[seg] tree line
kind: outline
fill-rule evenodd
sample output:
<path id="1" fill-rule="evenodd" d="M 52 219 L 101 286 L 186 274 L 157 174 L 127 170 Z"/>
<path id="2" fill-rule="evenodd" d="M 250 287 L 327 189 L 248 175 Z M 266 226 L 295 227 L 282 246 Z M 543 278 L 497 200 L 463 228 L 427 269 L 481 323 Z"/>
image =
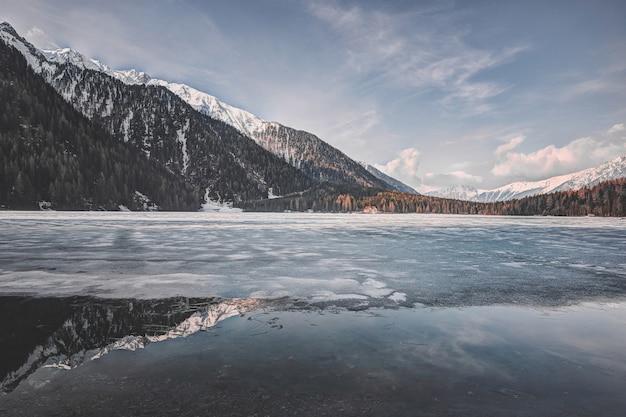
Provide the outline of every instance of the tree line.
<path id="1" fill-rule="evenodd" d="M 369 188 L 351 187 L 328 183 L 320 184 L 304 193 L 271 200 L 251 201 L 241 205 L 246 211 L 286 211 L 359 212 L 370 206 L 375 207 L 379 213 L 424 213 L 457 214 L 512 215 L 588 216 L 619 217 L 626 216 L 626 178 L 603 182 L 594 186 L 577 190 L 563 191 L 501 202 L 487 203 L 448 199 Z"/>

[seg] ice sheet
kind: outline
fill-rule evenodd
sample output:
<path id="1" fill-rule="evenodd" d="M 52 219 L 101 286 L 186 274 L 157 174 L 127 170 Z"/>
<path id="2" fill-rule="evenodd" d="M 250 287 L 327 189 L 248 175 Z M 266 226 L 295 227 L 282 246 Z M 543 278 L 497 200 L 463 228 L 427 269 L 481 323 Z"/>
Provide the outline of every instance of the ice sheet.
<path id="1" fill-rule="evenodd" d="M 483 305 L 501 303 L 557 305 L 588 299 L 624 296 L 626 292 L 626 222 L 622 219 L 420 215 L 366 215 L 293 213 L 285 214 L 222 213 L 30 212 L 6 212 L 0 213 L 0 294 L 89 295 L 112 297 L 158 298 L 178 295 L 207 297 L 250 298 L 292 297 L 313 300 L 367 299 L 409 305 Z"/>

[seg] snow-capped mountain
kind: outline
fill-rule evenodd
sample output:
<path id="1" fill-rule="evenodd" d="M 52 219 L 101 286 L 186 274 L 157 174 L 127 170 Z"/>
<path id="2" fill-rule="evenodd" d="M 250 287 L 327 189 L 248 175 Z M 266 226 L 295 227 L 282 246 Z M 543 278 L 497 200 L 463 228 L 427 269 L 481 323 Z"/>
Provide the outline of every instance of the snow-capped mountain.
<path id="1" fill-rule="evenodd" d="M 254 133 L 263 129 L 263 125 L 268 123 L 258 117 L 244 110 L 225 104 L 215 97 L 186 85 L 178 83 L 172 83 L 165 81 L 146 77 L 144 73 L 138 73 L 144 75 L 143 80 L 141 76 L 133 79 L 137 84 L 157 85 L 165 87 L 171 91 L 200 112 L 213 118 L 224 122 L 234 127 L 245 135 L 255 140 Z M 128 71 L 119 71 L 119 73 L 125 73 Z M 119 75 L 115 75 L 120 79 L 124 81 Z"/>
<path id="2" fill-rule="evenodd" d="M 487 190 L 480 190 L 474 187 L 470 186 L 452 186 L 444 188 L 438 190 L 425 192 L 422 194 L 429 196 L 451 199 L 469 201 L 479 201 L 478 199 L 481 192 L 485 191 Z"/>
<path id="3" fill-rule="evenodd" d="M 622 155 L 595 168 L 590 168 L 570 174 L 552 177 L 544 180 L 529 182 L 516 182 L 491 190 L 477 189 L 473 187 L 463 186 L 451 187 L 440 190 L 425 193 L 425 195 L 462 200 L 481 202 L 489 202 L 504 201 L 523 198 L 529 196 L 569 190 L 575 190 L 587 187 L 591 187 L 604 181 L 622 178 L 626 178 L 626 154 Z"/>
<path id="4" fill-rule="evenodd" d="M 275 196 L 306 190 L 313 184 L 309 177 L 266 150 L 231 126 L 195 111 L 190 105 L 168 89 L 155 85 L 144 85 L 149 76 L 136 71 L 115 71 L 101 63 L 69 49 L 41 52 L 16 33 L 9 23 L 0 23 L 0 43 L 18 50 L 35 74 L 40 77 L 77 111 L 109 134 L 113 139 L 128 145 L 128 159 L 135 155 L 142 156 L 182 178 L 201 196 L 207 195 L 212 201 L 237 202 L 268 197 L 270 189 Z M 115 184 L 125 194 L 134 194 L 136 190 L 146 195 L 146 190 L 138 189 L 132 179 L 127 179 L 128 184 Z M 46 199 L 51 193 L 44 187 L 43 194 Z M 111 161 L 103 160 L 102 165 L 112 165 Z M 113 193 L 113 200 L 119 198 Z"/>
<path id="5" fill-rule="evenodd" d="M 276 122 L 268 122 L 246 111 L 221 102 L 218 98 L 184 84 L 170 82 L 152 78 L 145 73 L 134 70 L 114 70 L 98 61 L 87 57 L 78 52 L 66 48 L 62 49 L 43 51 L 48 61 L 61 64 L 69 63 L 83 69 L 95 70 L 116 78 L 126 84 L 164 87 L 172 92 L 199 112 L 233 127 L 246 136 L 254 140 L 258 145 L 280 157 L 313 179 L 324 181 L 343 182 L 379 188 L 400 190 L 398 181 L 390 177 L 377 175 L 353 160 L 337 149 L 310 133 L 293 129 Z"/>
<path id="6" fill-rule="evenodd" d="M 0 40 L 18 50 L 27 61 L 28 65 L 80 113 L 104 128 L 115 138 L 134 147 L 172 172 L 185 178 L 204 195 L 215 201 L 239 203 L 246 200 L 266 198 L 270 195 L 277 196 L 303 191 L 311 186 L 313 180 L 386 189 L 394 188 L 377 178 L 349 157 L 310 133 L 292 129 L 275 122 L 267 122 L 243 110 L 232 107 L 207 94 L 184 85 L 151 79 L 147 74 L 133 70 L 119 71 L 70 49 L 41 52 L 17 34 L 9 23 L 0 23 Z M 262 152 L 272 154 L 271 158 Z"/>
<path id="7" fill-rule="evenodd" d="M 318 180 L 355 183 L 360 185 L 392 189 L 397 189 L 395 179 L 388 177 L 389 181 L 373 173 L 359 164 L 337 149 L 320 139 L 316 135 L 288 127 L 276 122 L 268 122 L 247 111 L 228 105 L 215 97 L 186 85 L 154 79 L 145 82 L 145 78 L 132 80 L 134 83 L 163 86 L 171 91 L 198 111 L 232 126 L 267 150 L 282 158 L 293 166 L 301 170 L 311 177 Z M 124 81 L 121 74 L 113 75 Z"/>

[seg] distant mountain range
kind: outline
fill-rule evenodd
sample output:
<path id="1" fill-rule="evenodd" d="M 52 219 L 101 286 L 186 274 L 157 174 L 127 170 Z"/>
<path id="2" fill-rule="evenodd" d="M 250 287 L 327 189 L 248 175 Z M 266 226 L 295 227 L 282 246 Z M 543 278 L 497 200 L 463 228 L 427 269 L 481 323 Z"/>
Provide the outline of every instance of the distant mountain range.
<path id="1" fill-rule="evenodd" d="M 587 169 L 570 174 L 556 176 L 544 180 L 531 182 L 515 182 L 490 190 L 478 189 L 466 186 L 458 186 L 450 187 L 440 190 L 424 193 L 425 195 L 444 198 L 487 203 L 504 201 L 560 191 L 576 190 L 586 187 L 591 187 L 602 182 L 626 177 L 626 153 L 597 167 Z"/>

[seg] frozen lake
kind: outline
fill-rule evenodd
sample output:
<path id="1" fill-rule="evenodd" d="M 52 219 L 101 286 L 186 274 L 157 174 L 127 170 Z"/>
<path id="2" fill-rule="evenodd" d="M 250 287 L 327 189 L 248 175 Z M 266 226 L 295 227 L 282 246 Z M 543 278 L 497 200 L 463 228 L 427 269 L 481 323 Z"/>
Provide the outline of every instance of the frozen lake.
<path id="1" fill-rule="evenodd" d="M 281 416 L 285 415 L 406 416 L 615 416 L 626 410 L 626 225 L 625 219 L 416 215 L 197 213 L 0 212 L 0 414 L 10 416 L 67 415 Z"/>
<path id="2" fill-rule="evenodd" d="M 621 219 L 583 218 L 416 215 L 196 213 L 26 212 L 0 212 L 0 294 L 89 295 L 108 297 L 158 298 L 179 295 L 200 297 L 251 298 L 293 297 L 314 301 L 360 300 L 364 303 L 455 306 L 505 304 L 540 305 L 561 305 L 583 300 L 626 295 L 626 221 Z"/>

